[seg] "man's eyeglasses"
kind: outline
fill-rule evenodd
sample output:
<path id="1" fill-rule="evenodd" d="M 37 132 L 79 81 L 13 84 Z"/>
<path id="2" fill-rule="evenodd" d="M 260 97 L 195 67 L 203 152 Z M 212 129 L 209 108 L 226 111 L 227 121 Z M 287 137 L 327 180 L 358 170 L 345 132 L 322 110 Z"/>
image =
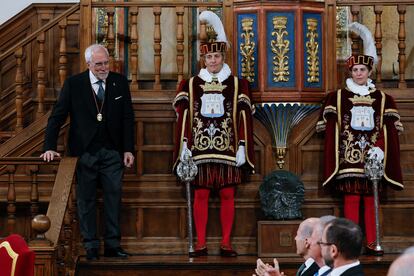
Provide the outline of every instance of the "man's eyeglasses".
<path id="1" fill-rule="evenodd" d="M 91 63 L 93 64 L 95 68 L 102 68 L 103 66 L 107 66 L 109 65 L 109 61 L 105 61 L 103 62 Z"/>
<path id="2" fill-rule="evenodd" d="M 317 244 L 323 246 L 321 245 L 325 246 L 329 246 L 335 244 L 333 243 L 326 242 L 318 241 Z"/>

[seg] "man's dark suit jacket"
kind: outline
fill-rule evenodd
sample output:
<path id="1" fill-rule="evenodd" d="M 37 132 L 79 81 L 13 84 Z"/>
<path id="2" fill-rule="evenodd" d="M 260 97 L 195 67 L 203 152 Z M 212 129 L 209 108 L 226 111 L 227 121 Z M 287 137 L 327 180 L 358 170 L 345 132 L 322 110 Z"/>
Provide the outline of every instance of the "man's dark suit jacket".
<path id="1" fill-rule="evenodd" d="M 363 276 L 365 275 L 363 271 L 362 266 L 360 263 L 359 265 L 350 268 L 342 273 L 341 276 Z"/>
<path id="2" fill-rule="evenodd" d="M 85 72 L 69 77 L 65 82 L 49 119 L 45 137 L 44 150 L 56 150 L 57 146 L 57 140 L 61 126 L 64 124 L 68 115 L 70 115 L 70 126 L 68 144 L 69 148 L 68 151 L 71 156 L 79 156 L 84 153 L 98 130 L 97 111 L 94 94 L 90 81 L 88 69 Z M 134 116 L 129 89 L 128 80 L 121 74 L 110 72 L 106 80 L 105 93 L 104 109 L 107 114 L 104 117 L 106 121 L 106 125 L 111 141 L 114 143 L 115 149 L 121 153 L 126 152 L 133 152 L 134 148 Z"/>
<path id="3" fill-rule="evenodd" d="M 304 276 L 313 276 L 317 271 L 318 273 L 319 268 L 318 264 L 315 262 L 313 262 L 312 265 L 301 274 L 299 275 Z"/>

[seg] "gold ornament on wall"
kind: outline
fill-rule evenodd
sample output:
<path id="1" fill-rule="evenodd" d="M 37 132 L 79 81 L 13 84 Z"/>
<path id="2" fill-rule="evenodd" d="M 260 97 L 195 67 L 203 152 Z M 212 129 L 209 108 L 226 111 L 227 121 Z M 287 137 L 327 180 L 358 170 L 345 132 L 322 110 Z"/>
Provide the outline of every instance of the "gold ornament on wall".
<path id="1" fill-rule="evenodd" d="M 289 58 L 288 56 L 290 41 L 284 38 L 289 34 L 286 29 L 287 23 L 287 17 L 283 16 L 274 16 L 273 19 L 273 26 L 274 30 L 271 35 L 277 38 L 271 41 L 271 50 L 275 55 L 273 58 L 273 65 L 274 63 L 273 72 L 274 77 L 273 80 L 275 82 L 285 82 L 289 81 Z"/>
<path id="2" fill-rule="evenodd" d="M 241 23 L 242 25 L 242 29 L 241 38 L 244 39 L 244 42 L 240 43 L 240 51 L 242 58 L 241 62 L 242 70 L 241 76 L 246 79 L 250 82 L 254 82 L 255 75 L 254 68 L 255 62 L 254 53 L 256 46 L 255 42 L 253 40 L 254 35 L 253 28 L 253 18 L 244 18 Z"/>
<path id="3" fill-rule="evenodd" d="M 307 58 L 307 66 L 308 64 L 307 77 L 308 75 L 307 81 L 310 83 L 315 83 L 319 82 L 319 45 L 317 41 L 318 35 L 317 31 L 318 25 L 318 20 L 314 18 L 309 18 L 306 20 L 307 28 L 307 32 L 306 36 L 309 40 L 306 43 L 306 50 L 308 55 Z"/>

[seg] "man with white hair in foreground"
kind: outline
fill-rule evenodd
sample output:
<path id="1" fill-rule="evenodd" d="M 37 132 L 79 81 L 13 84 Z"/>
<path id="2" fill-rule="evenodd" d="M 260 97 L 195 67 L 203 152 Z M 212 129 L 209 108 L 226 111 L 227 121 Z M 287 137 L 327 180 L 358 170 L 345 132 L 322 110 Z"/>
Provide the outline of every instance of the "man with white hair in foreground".
<path id="1" fill-rule="evenodd" d="M 404 251 L 403 254 L 398 257 L 391 265 L 388 272 L 387 276 L 410 276 L 414 274 L 413 270 L 414 256 L 414 246 L 411 246 Z"/>

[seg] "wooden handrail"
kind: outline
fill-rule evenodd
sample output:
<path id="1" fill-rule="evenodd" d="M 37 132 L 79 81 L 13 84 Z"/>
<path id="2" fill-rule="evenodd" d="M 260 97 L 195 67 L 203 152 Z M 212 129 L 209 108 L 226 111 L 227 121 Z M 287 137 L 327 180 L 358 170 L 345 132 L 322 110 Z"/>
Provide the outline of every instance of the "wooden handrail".
<path id="1" fill-rule="evenodd" d="M 393 2 L 389 0 L 337 0 L 336 3 L 337 6 L 348 6 L 352 5 L 367 6 L 381 5 L 386 6 L 395 6 L 399 4 L 414 4 L 414 0 L 402 0 Z"/>
<path id="2" fill-rule="evenodd" d="M 46 163 L 44 160 L 39 157 L 0 157 L 0 165 L 23 165 L 21 164 L 28 165 L 41 165 Z M 58 165 L 62 158 L 58 157 L 54 159 L 54 160 L 47 163 L 49 165 Z"/>
<path id="3" fill-rule="evenodd" d="M 219 2 L 190 2 L 168 1 L 169 2 L 161 1 L 151 1 L 149 2 L 92 2 L 92 6 L 93 8 L 116 7 L 118 8 L 123 7 L 144 7 L 151 8 L 155 6 L 175 8 L 176 7 L 184 6 L 185 7 L 221 7 L 223 4 Z"/>
<path id="4" fill-rule="evenodd" d="M 25 171 L 30 174 L 30 178 L 25 177 L 25 183 L 31 186 L 29 203 L 32 217 L 38 214 L 39 208 L 39 166 L 58 166 L 54 180 L 53 189 L 50 198 L 46 218 L 51 227 L 45 226 L 45 220 L 36 226 L 32 221 L 33 230 L 36 234 L 36 237 L 30 241 L 30 248 L 35 251 L 36 255 L 35 267 L 36 275 L 73 275 L 74 267 L 74 262 L 72 258 L 78 257 L 73 254 L 73 249 L 69 242 L 73 239 L 72 232 L 74 227 L 71 215 L 73 214 L 73 196 L 72 192 L 73 182 L 77 161 L 77 157 L 71 157 L 57 158 L 50 162 L 44 162 L 40 157 L 0 157 L 0 167 L 3 167 L 8 179 L 7 204 L 7 227 L 8 233 L 13 233 L 16 229 L 15 225 L 17 220 L 16 211 L 16 191 L 15 184 L 22 175 L 17 174 L 18 166 L 25 166 L 29 169 Z M 23 235 L 29 238 L 33 234 L 27 233 Z M 64 263 L 64 267 L 59 267 L 58 263 Z"/>
<path id="5" fill-rule="evenodd" d="M 77 11 L 79 10 L 80 5 L 81 4 L 77 3 L 70 8 L 55 18 L 50 21 L 46 24 L 38 29 L 34 32 L 29 35 L 29 36 L 13 46 L 13 47 L 7 50 L 3 53 L 0 56 L 0 61 L 7 57 L 13 53 L 20 47 L 22 47 L 32 41 L 36 39 L 43 32 L 47 31 L 56 25 L 63 19 L 71 15 Z"/>

